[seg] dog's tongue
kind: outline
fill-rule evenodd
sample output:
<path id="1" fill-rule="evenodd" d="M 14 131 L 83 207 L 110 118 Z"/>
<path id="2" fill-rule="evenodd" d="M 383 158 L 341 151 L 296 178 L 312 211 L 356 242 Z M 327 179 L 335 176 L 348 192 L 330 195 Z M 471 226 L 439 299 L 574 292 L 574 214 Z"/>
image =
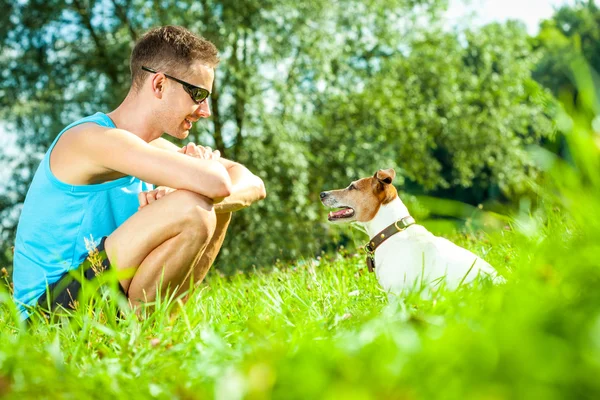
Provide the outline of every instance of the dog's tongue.
<path id="1" fill-rule="evenodd" d="M 332 212 L 329 213 L 329 218 L 338 218 L 342 217 L 351 216 L 352 215 L 354 211 L 350 208 L 346 208 L 338 211 Z"/>

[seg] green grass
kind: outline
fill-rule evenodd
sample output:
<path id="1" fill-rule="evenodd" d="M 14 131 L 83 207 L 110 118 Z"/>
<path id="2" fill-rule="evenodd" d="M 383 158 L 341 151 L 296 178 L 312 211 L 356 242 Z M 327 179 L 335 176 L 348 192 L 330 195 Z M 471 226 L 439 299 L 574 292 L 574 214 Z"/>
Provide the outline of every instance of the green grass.
<path id="1" fill-rule="evenodd" d="M 363 256 L 342 250 L 317 262 L 273 266 L 271 271 L 225 277 L 213 272 L 185 303 L 172 299 L 161 299 L 139 317 L 129 312 L 117 323 L 115 302 L 97 301 L 95 307 L 81 307 L 71 318 L 51 323 L 37 317 L 29 327 L 20 324 L 8 292 L 0 290 L 0 395 L 9 398 L 122 398 L 313 399 L 553 399 L 600 399 L 600 143 L 587 124 L 577 123 L 567 137 L 572 159 L 569 165 L 540 150 L 535 156 L 545 170 L 545 185 L 533 188 L 536 196 L 511 217 L 505 230 L 506 218 L 486 233 L 452 234 L 451 239 L 481 255 L 503 274 L 507 283 L 495 286 L 484 280 L 451 292 L 442 291 L 428 295 L 414 291 L 402 297 L 389 297 L 379 289 L 373 274 L 367 273 Z M 483 227 L 492 216 L 483 214 Z"/>
<path id="2" fill-rule="evenodd" d="M 482 281 L 454 292 L 440 292 L 428 297 L 415 291 L 402 298 L 390 298 L 378 288 L 374 274 L 367 273 L 363 256 L 340 252 L 330 259 L 287 266 L 275 266 L 273 270 L 225 277 L 213 272 L 185 303 L 163 298 L 140 319 L 130 313 L 120 322 L 114 322 L 114 307 L 107 304 L 94 308 L 83 307 L 70 319 L 51 324 L 37 317 L 29 328 L 18 324 L 8 293 L 3 293 L 0 314 L 0 393 L 8 398 L 220 398 L 269 398 L 426 399 L 595 398 L 600 394 L 600 275 L 598 264 L 600 244 L 594 230 L 582 230 L 559 211 L 517 218 L 514 230 L 501 230 L 489 235 L 453 235 L 454 241 L 484 256 L 506 276 L 508 283 L 497 286 Z"/>
<path id="3" fill-rule="evenodd" d="M 271 270 L 224 277 L 215 272 L 183 302 L 173 299 L 160 299 L 139 317 L 129 312 L 117 323 L 115 302 L 96 298 L 96 306 L 80 308 L 72 317 L 49 322 L 37 315 L 30 326 L 20 324 L 8 291 L 0 291 L 0 395 L 9 398 L 134 398 L 301 399 L 314 398 L 337 399 L 525 399 L 600 398 L 600 179 L 596 178 L 600 157 L 597 145 L 581 141 L 589 153 L 585 162 L 568 165 L 555 159 L 546 161 L 551 184 L 538 190 L 535 209 L 524 203 L 521 210 L 486 233 L 450 234 L 451 239 L 481 255 L 501 272 L 507 282 L 498 286 L 482 280 L 453 292 L 441 291 L 427 295 L 416 290 L 401 297 L 389 297 L 380 290 L 374 275 L 367 272 L 363 255 L 342 249 L 320 260 L 273 266 Z M 367 239 L 356 232 L 357 241 Z"/>

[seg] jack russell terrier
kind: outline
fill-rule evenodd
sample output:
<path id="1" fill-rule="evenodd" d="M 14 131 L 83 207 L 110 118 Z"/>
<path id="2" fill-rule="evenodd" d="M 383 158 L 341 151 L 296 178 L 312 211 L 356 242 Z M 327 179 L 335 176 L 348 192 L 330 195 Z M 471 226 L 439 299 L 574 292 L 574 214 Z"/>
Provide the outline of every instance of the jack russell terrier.
<path id="1" fill-rule="evenodd" d="M 328 214 L 328 221 L 333 222 L 357 222 L 364 227 L 371 239 L 365 246 L 369 271 L 375 271 L 378 282 L 386 291 L 397 294 L 416 287 L 425 287 L 432 288 L 444 282 L 447 288 L 454 289 L 464 283 L 468 283 L 480 275 L 487 275 L 494 279 L 501 279 L 492 266 L 474 254 L 444 238 L 435 236 L 422 226 L 417 225 L 398 196 L 396 188 L 392 184 L 395 174 L 394 169 L 378 170 L 373 177 L 364 178 L 351 183 L 347 188 L 323 192 L 319 195 L 324 206 L 342 209 Z"/>

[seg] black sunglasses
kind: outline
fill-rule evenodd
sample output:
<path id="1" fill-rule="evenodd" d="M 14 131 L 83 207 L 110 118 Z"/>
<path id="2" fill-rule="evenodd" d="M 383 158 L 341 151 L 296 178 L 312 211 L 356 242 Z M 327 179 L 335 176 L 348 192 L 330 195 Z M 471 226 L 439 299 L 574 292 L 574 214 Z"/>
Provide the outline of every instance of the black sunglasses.
<path id="1" fill-rule="evenodd" d="M 193 85 L 184 81 L 163 73 L 166 77 L 175 81 L 181 84 L 186 92 L 189 94 L 193 101 L 199 104 L 203 102 L 210 94 L 210 93 L 207 89 Z M 148 67 L 142 66 L 141 69 L 148 72 L 156 74 L 158 72 Z"/>

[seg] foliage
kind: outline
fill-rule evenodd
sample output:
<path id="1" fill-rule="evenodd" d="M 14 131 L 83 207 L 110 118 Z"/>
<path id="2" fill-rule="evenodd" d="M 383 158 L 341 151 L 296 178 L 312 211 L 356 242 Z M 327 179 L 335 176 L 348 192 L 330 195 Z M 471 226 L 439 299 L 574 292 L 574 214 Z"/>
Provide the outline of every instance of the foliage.
<path id="1" fill-rule="evenodd" d="M 313 149 L 336 155 L 331 169 L 347 180 L 385 166 L 394 166 L 408 182 L 433 193 L 444 193 L 455 199 L 473 203 L 489 199 L 492 190 L 499 189 L 507 198 L 515 198 L 527 191 L 527 181 L 538 174 L 526 152 L 527 146 L 552 136 L 553 129 L 546 106 L 553 99 L 531 79 L 531 70 L 538 58 L 530 48 L 528 37 L 520 24 L 509 23 L 505 26 L 494 24 L 460 34 L 432 30 L 413 42 L 408 56 L 397 52 L 382 60 L 377 71 L 370 71 L 356 91 L 327 100 L 334 105 L 322 109 L 322 120 L 326 131 L 315 141 Z M 470 193 L 457 193 L 464 188 L 472 188 Z M 322 168 L 322 161 L 315 168 Z"/>
<path id="2" fill-rule="evenodd" d="M 289 227 L 300 228 L 288 212 L 280 222 L 282 206 L 300 212 L 307 202 L 306 193 L 313 190 L 306 179 L 294 190 L 280 189 L 287 176 L 298 175 L 292 169 L 296 152 L 300 159 L 307 156 L 303 143 L 294 143 L 295 137 L 285 131 L 272 131 L 277 126 L 299 130 L 287 116 L 296 112 L 303 86 L 319 75 L 322 59 L 329 57 L 325 45 L 331 34 L 343 43 L 346 54 L 369 50 L 374 37 L 395 37 L 411 28 L 412 21 L 440 9 L 440 0 L 379 2 L 377 7 L 369 8 L 362 1 L 323 3 L 314 2 L 299 6 L 296 2 L 179 1 L 117 0 L 111 2 L 54 0 L 49 2 L 30 1 L 13 5 L 3 17 L 6 23 L 0 37 L 4 50 L 0 59 L 4 79 L 1 83 L 3 118 L 12 132 L 17 132 L 20 164 L 15 166 L 15 177 L 4 190 L 14 192 L 15 198 L 3 197 L 0 212 L 3 218 L 2 241 L 8 247 L 12 241 L 20 205 L 40 155 L 64 126 L 76 118 L 101 110 L 107 111 L 117 106 L 124 96 L 128 87 L 127 60 L 134 40 L 148 27 L 166 23 L 183 25 L 202 34 L 214 42 L 221 51 L 222 59 L 211 98 L 212 118 L 189 139 L 218 148 L 225 156 L 245 163 L 265 179 L 270 194 L 268 202 L 261 208 L 262 218 L 242 214 L 230 232 L 228 246 L 235 245 L 240 238 L 257 236 L 265 244 L 283 236 Z M 251 254 L 260 243 L 245 241 L 241 250 Z M 382 24 L 387 17 L 402 21 L 402 29 Z M 356 29 L 362 25 L 362 34 L 369 34 L 370 40 L 356 40 Z M 293 255 L 305 250 L 299 242 L 289 244 Z M 275 134 L 280 145 L 265 146 Z M 225 261 L 228 266 L 237 259 L 237 255 Z M 248 266 L 251 260 L 245 258 L 241 264 Z M 251 153 L 251 149 L 262 150 L 261 154 Z M 265 160 L 264 168 L 256 167 Z"/>
<path id="3" fill-rule="evenodd" d="M 442 196 L 476 205 L 491 199 L 516 201 L 529 190 L 527 182 L 539 175 L 525 148 L 551 136 L 553 130 L 548 108 L 553 99 L 531 79 L 531 71 L 538 59 L 521 25 L 510 23 L 457 32 L 444 32 L 437 21 L 446 3 L 441 0 L 366 2 L 362 0 L 325 2 L 252 1 L 238 2 L 227 0 L 181 1 L 115 0 L 111 2 L 54 0 L 47 2 L 30 1 L 9 6 L 0 38 L 4 50 L 0 56 L 2 117 L 10 131 L 18 133 L 18 158 L 6 156 L 14 166 L 14 177 L 0 195 L 1 241 L 5 249 L 11 246 L 20 206 L 38 159 L 61 128 L 76 118 L 101 110 L 109 111 L 120 103 L 129 85 L 127 59 L 134 40 L 149 27 L 163 23 L 180 24 L 203 34 L 217 45 L 222 55 L 211 100 L 212 118 L 192 133 L 190 140 L 219 148 L 226 157 L 242 162 L 265 180 L 269 197 L 263 202 L 235 215 L 217 266 L 227 271 L 312 256 L 336 243 L 348 243 L 348 235 L 323 223 L 325 211 L 317 199 L 320 191 L 345 185 L 382 167 L 395 167 L 399 174 L 397 183 L 409 193 Z M 0 264 L 6 265 L 11 260 L 2 258 Z"/>
<path id="4" fill-rule="evenodd" d="M 435 31 L 413 39 L 409 55 L 393 52 L 342 73 L 343 82 L 357 82 L 354 86 L 342 85 L 337 74 L 320 89 L 310 87 L 308 96 L 320 96 L 308 106 L 315 106 L 314 119 L 307 119 L 305 110 L 296 116 L 287 117 L 288 123 L 265 121 L 266 142 L 271 149 L 261 148 L 258 154 L 271 154 L 269 164 L 276 161 L 264 175 L 278 180 L 268 180 L 271 197 L 260 208 L 247 210 L 246 215 L 257 213 L 273 223 L 260 225 L 244 220 L 246 232 L 253 231 L 253 241 L 239 243 L 234 233 L 226 244 L 240 254 L 265 254 L 266 258 L 296 258 L 299 253 L 308 257 L 326 246 L 327 238 L 341 234 L 338 229 L 318 226 L 326 212 L 318 200 L 320 190 L 344 187 L 357 178 L 371 175 L 379 168 L 394 167 L 399 174 L 397 182 L 413 193 L 426 192 L 478 204 L 492 197 L 517 198 L 530 192 L 529 182 L 540 174 L 527 152 L 528 147 L 552 136 L 554 128 L 547 111 L 553 98 L 531 79 L 531 70 L 537 60 L 524 29 L 519 25 L 510 23 L 505 26 L 493 25 L 465 33 L 466 46 L 462 44 L 460 34 Z M 285 133 L 285 145 L 268 135 L 272 128 Z M 341 61 L 336 55 L 325 66 L 325 71 Z M 240 265 L 223 256 L 220 261 L 230 267 Z M 280 235 L 272 233 L 282 226 Z M 348 56 L 347 65 L 352 62 L 353 56 Z M 281 196 L 287 190 L 291 195 Z"/>
<path id="5" fill-rule="evenodd" d="M 544 57 L 536 67 L 534 71 L 534 78 L 549 88 L 558 97 L 571 96 L 571 99 L 561 98 L 563 102 L 577 102 L 577 86 L 571 65 L 581 57 L 591 66 L 597 69 L 600 64 L 600 9 L 595 1 L 577 1 L 572 5 L 566 5 L 557 10 L 553 16 L 541 24 L 541 30 L 537 38 L 538 44 L 544 52 Z"/>

